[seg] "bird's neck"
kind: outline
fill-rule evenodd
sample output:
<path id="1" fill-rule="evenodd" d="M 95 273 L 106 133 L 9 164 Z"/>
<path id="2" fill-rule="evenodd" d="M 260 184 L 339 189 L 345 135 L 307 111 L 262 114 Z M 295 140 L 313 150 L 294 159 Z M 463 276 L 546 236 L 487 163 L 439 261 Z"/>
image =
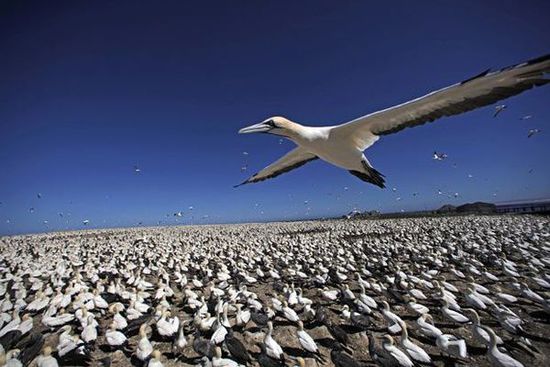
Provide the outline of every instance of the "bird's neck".
<path id="1" fill-rule="evenodd" d="M 323 140 L 328 138 L 328 129 L 323 127 L 314 127 L 295 124 L 292 129 L 288 131 L 288 138 L 292 140 L 296 143 L 300 145 L 307 144 L 319 140 Z"/>

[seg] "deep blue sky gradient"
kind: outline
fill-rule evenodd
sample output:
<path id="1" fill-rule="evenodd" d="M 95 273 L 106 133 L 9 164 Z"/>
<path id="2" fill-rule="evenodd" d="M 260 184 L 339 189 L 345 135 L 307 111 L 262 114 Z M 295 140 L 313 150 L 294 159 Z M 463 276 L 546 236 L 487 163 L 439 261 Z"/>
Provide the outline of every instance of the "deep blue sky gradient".
<path id="1" fill-rule="evenodd" d="M 424 209 L 476 200 L 495 201 L 550 197 L 550 170 L 546 169 L 550 150 L 550 87 L 542 87 L 505 101 L 509 108 L 494 119 L 492 106 L 384 137 L 365 153 L 375 168 L 386 175 L 388 190 L 365 184 L 346 172 L 319 160 L 273 180 L 236 189 L 232 187 L 291 149 L 292 143 L 268 135 L 237 135 L 237 129 L 279 113 L 304 124 L 325 125 L 341 123 L 370 112 L 402 102 L 469 77 L 489 67 L 498 68 L 550 53 L 550 1 L 535 1 L 402 1 L 384 2 L 356 1 L 200 1 L 150 1 L 66 2 L 20 1 L 1 2 L 0 12 L 0 234 L 6 234 L 83 227 L 82 220 L 90 219 L 90 227 L 166 224 L 176 223 L 173 213 L 183 211 L 178 223 L 239 222 L 331 216 L 355 209 L 391 211 Z M 439 163 L 430 159 L 434 150 L 445 152 L 450 158 Z M 528 140 L 527 133 L 532 127 L 543 130 Z M 522 122 L 519 117 L 529 114 L 534 118 Z M 143 172 L 132 171 L 135 163 Z M 446 196 L 458 192 L 459 198 Z"/>

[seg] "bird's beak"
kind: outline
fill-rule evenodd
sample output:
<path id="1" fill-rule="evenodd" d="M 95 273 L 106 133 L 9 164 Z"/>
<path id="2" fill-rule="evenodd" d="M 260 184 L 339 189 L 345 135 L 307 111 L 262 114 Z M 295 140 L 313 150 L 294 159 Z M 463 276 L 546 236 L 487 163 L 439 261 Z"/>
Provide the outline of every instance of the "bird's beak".
<path id="1" fill-rule="evenodd" d="M 263 122 L 261 123 L 255 124 L 241 129 L 239 130 L 239 134 L 255 133 L 258 133 L 267 132 L 274 128 L 273 127 Z"/>

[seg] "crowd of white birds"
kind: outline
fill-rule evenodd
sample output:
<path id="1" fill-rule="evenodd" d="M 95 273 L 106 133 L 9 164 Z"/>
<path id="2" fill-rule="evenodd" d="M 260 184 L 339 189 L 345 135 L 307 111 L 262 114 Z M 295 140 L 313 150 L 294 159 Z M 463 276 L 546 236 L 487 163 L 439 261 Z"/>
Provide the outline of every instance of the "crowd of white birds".
<path id="1" fill-rule="evenodd" d="M 279 223 L 95 230 L 6 237 L 0 238 L 0 366 L 171 366 L 369 366 L 457 365 L 480 366 L 550 366 L 550 219 L 540 216 L 467 216 L 402 219 L 344 220 Z"/>

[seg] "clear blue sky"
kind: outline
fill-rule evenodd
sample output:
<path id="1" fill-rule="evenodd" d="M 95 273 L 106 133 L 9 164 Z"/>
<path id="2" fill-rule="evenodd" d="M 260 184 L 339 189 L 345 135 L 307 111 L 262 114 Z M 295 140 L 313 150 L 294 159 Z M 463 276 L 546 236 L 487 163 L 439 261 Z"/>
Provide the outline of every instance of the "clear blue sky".
<path id="1" fill-rule="evenodd" d="M 550 52 L 550 1 L 535 1 L 299 1 L 133 1 L 77 2 L 11 1 L 0 4 L 0 234 L 83 227 L 82 220 L 89 219 L 91 227 L 176 223 L 173 213 L 183 211 L 179 223 L 258 221 L 339 215 L 354 208 L 392 211 L 421 209 L 477 200 L 499 201 L 550 196 L 550 171 L 546 167 L 550 151 L 550 86 L 530 91 L 506 101 L 508 109 L 494 119 L 492 106 L 385 137 L 365 153 L 375 168 L 386 175 L 388 190 L 366 184 L 346 172 L 319 160 L 267 182 L 237 188 L 231 187 L 291 149 L 293 144 L 268 135 L 237 135 L 237 129 L 279 113 L 304 124 L 321 125 L 336 124 L 402 102 L 477 74 L 488 67 L 499 68 Z M 431 160 L 434 149 L 448 154 L 449 158 L 441 162 Z M 528 140 L 527 131 L 536 127 L 543 131 Z M 445 193 L 459 193 L 458 199 L 437 194 L 439 188 Z M 528 114 L 534 116 L 525 122 L 518 118 Z M 136 163 L 142 172 L 133 172 Z M 244 163 L 250 168 L 241 173 Z"/>

